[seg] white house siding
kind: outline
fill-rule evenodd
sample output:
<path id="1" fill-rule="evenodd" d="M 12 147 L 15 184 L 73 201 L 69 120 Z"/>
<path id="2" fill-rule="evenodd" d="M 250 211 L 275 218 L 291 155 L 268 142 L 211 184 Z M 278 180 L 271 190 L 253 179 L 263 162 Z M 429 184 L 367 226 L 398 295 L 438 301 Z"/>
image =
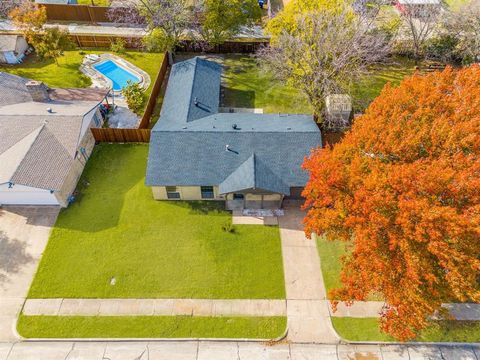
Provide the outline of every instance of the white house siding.
<path id="1" fill-rule="evenodd" d="M 54 194 L 47 190 L 20 185 L 16 184 L 10 188 L 9 187 L 8 183 L 0 185 L 0 205 L 59 205 L 59 202 Z"/>
<path id="2" fill-rule="evenodd" d="M 71 168 L 69 173 L 66 178 L 60 191 L 55 192 L 56 197 L 61 206 L 66 207 L 68 206 L 68 199 L 75 189 L 77 185 L 79 179 L 82 173 L 87 161 L 91 154 L 95 145 L 95 140 L 90 130 L 87 130 L 81 141 L 79 146 L 77 155 Z M 83 147 L 87 155 L 87 160 L 84 155 L 79 149 Z M 90 116 L 89 121 L 91 122 L 92 118 Z M 92 125 L 90 122 L 90 126 Z"/>

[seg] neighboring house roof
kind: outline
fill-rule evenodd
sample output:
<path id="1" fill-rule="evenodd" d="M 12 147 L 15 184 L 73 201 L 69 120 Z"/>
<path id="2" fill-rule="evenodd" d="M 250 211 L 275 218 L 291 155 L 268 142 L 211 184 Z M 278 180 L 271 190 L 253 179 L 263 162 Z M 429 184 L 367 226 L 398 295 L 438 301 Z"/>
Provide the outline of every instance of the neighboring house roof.
<path id="1" fill-rule="evenodd" d="M 10 182 L 21 185 L 51 190 L 60 190 L 73 162 L 78 145 L 83 116 L 38 116 L 0 115 L 0 163 L 9 165 L 0 167 L 0 183 Z"/>
<path id="2" fill-rule="evenodd" d="M 17 46 L 17 42 L 21 36 L 19 35 L 0 35 L 0 52 L 6 52 L 15 51 Z"/>
<path id="3" fill-rule="evenodd" d="M 175 64 L 172 68 L 160 118 L 152 130 L 146 180 L 146 184 L 152 186 L 182 186 L 219 185 L 221 194 L 249 189 L 258 189 L 285 194 L 289 194 L 289 187 L 304 186 L 308 178 L 308 174 L 301 169 L 302 162 L 312 149 L 321 145 L 321 134 L 311 115 L 293 115 L 238 113 L 218 113 L 220 93 L 221 68 L 218 64 L 198 58 Z"/>
<path id="4" fill-rule="evenodd" d="M 88 97 L 82 92 L 78 93 L 68 89 L 64 92 L 50 92 L 55 96 L 55 100 L 44 102 L 34 102 L 25 84 L 30 80 L 24 78 L 0 72 L 0 138 L 0 184 L 9 182 L 16 184 L 50 190 L 60 190 L 73 163 L 81 136 L 84 131 L 82 127 L 85 116 L 90 119 L 93 115 L 92 111 L 105 95 L 106 90 L 98 90 Z M 73 100 L 80 97 L 80 101 Z M 61 100 L 62 96 L 66 99 Z"/>
<path id="5" fill-rule="evenodd" d="M 15 75 L 7 74 L 9 73 L 0 72 L 0 107 L 6 105 L 21 103 L 26 102 L 31 102 L 32 98 L 25 84 L 30 80 Z"/>

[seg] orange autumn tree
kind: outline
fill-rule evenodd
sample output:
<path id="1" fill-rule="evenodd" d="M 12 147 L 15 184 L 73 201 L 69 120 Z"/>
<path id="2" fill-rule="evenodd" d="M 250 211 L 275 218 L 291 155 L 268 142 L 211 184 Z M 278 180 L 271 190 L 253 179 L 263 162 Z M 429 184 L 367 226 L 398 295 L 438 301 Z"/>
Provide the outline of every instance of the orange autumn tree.
<path id="1" fill-rule="evenodd" d="M 310 172 L 310 179 L 304 190 L 306 204 L 305 232 L 325 235 L 328 240 L 342 240 L 348 244 L 348 255 L 344 258 L 341 276 L 342 287 L 331 292 L 331 298 L 342 300 L 366 300 L 370 293 L 382 293 L 387 305 L 381 313 L 380 326 L 383 331 L 401 340 L 413 339 L 420 330 L 428 325 L 429 317 L 441 309 L 442 302 L 480 301 L 479 280 L 480 276 L 480 66 L 473 66 L 457 71 L 451 68 L 424 76 L 415 75 L 405 80 L 396 88 L 387 85 L 362 116 L 356 119 L 352 127 L 343 140 L 332 148 L 318 149 L 305 161 L 304 168 Z"/>

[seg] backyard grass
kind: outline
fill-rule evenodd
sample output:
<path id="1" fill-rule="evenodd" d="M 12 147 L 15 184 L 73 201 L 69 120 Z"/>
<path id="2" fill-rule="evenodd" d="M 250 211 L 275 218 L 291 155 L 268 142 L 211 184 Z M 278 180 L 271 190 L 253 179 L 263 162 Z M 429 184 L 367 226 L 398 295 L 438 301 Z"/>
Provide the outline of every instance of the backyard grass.
<path id="1" fill-rule="evenodd" d="M 165 338 L 229 338 L 274 339 L 280 337 L 286 330 L 286 317 L 199 317 L 177 316 L 140 316 L 136 317 L 120 316 L 91 317 L 71 316 L 30 316 L 20 315 L 17 325 L 18 332 L 25 338 Z"/>
<path id="2" fill-rule="evenodd" d="M 396 57 L 390 63 L 371 70 L 371 73 L 361 81 L 355 84 L 352 90 L 352 96 L 356 113 L 357 112 L 361 112 L 378 96 L 385 85 L 389 83 L 393 86 L 397 85 L 407 76 L 412 75 L 415 71 L 415 63 L 412 59 Z"/>
<path id="3" fill-rule="evenodd" d="M 480 342 L 480 321 L 435 321 L 431 326 L 422 331 L 415 341 L 428 342 Z M 351 341 L 396 341 L 393 338 L 381 332 L 379 328 L 378 318 L 361 318 L 339 317 L 332 317 L 332 321 L 336 331 L 343 339 Z"/>
<path id="4" fill-rule="evenodd" d="M 312 114 L 312 109 L 306 97 L 299 90 L 289 86 L 284 85 L 275 80 L 271 74 L 265 73 L 261 70 L 257 62 L 253 57 L 238 55 L 227 55 L 224 60 L 224 69 L 223 80 L 225 88 L 225 95 L 223 101 L 223 106 L 228 107 L 253 108 L 263 108 L 265 113 L 297 113 Z"/>
<path id="5" fill-rule="evenodd" d="M 91 86 L 91 79 L 80 72 L 79 68 L 85 55 L 90 54 L 110 53 L 109 49 L 89 49 L 83 50 L 65 51 L 64 55 L 58 58 L 58 66 L 53 60 L 49 59 L 43 60 L 34 55 L 28 56 L 22 64 L 5 66 L 0 66 L 0 71 L 6 72 L 32 79 L 45 82 L 49 87 L 74 88 L 85 88 Z M 162 53 L 152 53 L 133 51 L 127 51 L 123 54 L 116 54 L 148 73 L 151 79 L 151 83 L 146 92 L 148 97 L 150 93 L 159 70 L 164 56 Z"/>
<path id="6" fill-rule="evenodd" d="M 225 232 L 221 226 L 231 222 L 231 213 L 222 210 L 224 204 L 219 202 L 163 202 L 154 200 L 150 188 L 144 185 L 148 145 L 102 144 L 96 147 L 80 181 L 83 186 L 80 197 L 67 209 L 61 211 L 29 292 L 29 298 L 209 298 L 225 299 L 256 298 L 276 299 L 285 297 L 280 238 L 278 227 L 247 225 L 234 225 L 235 232 Z M 116 284 L 110 285 L 113 278 Z"/>

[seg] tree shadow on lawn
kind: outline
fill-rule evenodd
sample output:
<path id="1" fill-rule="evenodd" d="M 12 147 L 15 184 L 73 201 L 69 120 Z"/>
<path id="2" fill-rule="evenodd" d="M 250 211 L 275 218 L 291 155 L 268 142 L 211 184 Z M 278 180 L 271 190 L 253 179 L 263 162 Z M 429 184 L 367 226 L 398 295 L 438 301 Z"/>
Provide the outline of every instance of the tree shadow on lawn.
<path id="1" fill-rule="evenodd" d="M 255 108 L 255 91 L 251 90 L 243 90 L 232 88 L 222 87 L 223 96 L 222 101 L 222 107 L 228 107 L 247 108 L 251 109 Z"/>
<path id="2" fill-rule="evenodd" d="M 127 194 L 137 186 L 144 186 L 145 167 L 146 159 L 143 152 L 131 153 L 130 149 L 137 145 L 117 144 L 101 144 L 96 147 L 86 166 L 77 186 L 77 193 L 76 200 L 65 209 L 61 210 L 55 227 L 82 231 L 83 232 L 96 232 L 115 227 L 119 224 L 120 216 L 126 200 Z M 142 216 L 141 206 L 135 216 Z M 139 197 L 138 201 L 145 201 Z M 135 166 L 140 167 L 135 170 Z M 152 196 L 151 201 L 154 201 Z"/>

